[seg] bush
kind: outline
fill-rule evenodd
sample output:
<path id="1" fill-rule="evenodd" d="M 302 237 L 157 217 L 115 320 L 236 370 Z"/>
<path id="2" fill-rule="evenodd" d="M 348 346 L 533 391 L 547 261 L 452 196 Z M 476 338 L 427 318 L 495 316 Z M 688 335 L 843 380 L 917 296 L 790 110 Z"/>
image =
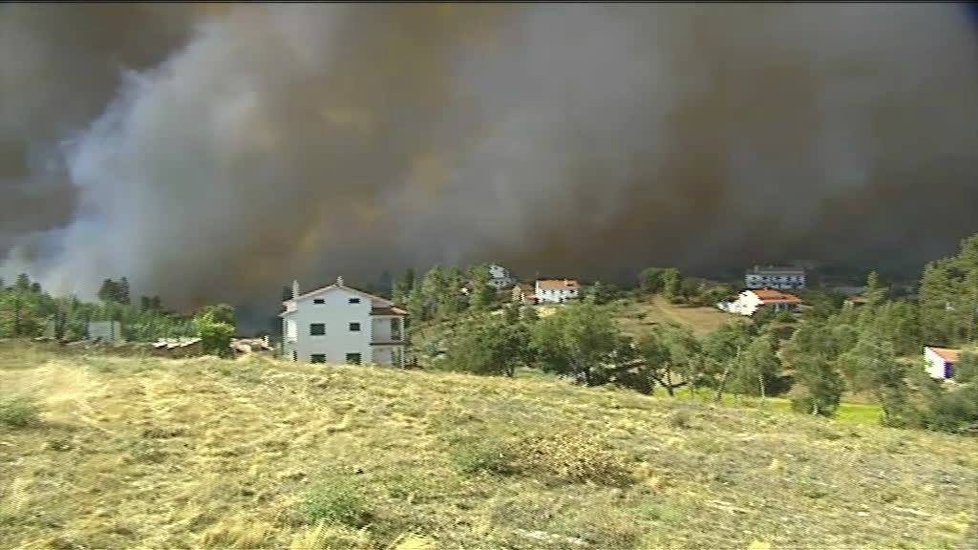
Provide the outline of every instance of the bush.
<path id="1" fill-rule="evenodd" d="M 26 427 L 37 424 L 39 421 L 40 408 L 31 399 L 23 397 L 4 397 L 0 399 L 0 424 L 16 428 Z"/>
<path id="2" fill-rule="evenodd" d="M 494 437 L 475 438 L 456 440 L 453 444 L 451 455 L 452 460 L 461 472 L 468 474 L 484 473 L 497 474 L 506 474 L 513 473 L 513 457 L 508 445 Z"/>
<path id="3" fill-rule="evenodd" d="M 357 488 L 347 481 L 338 479 L 329 483 L 316 486 L 307 493 L 301 504 L 301 512 L 312 521 L 324 521 L 328 523 L 335 523 L 357 528 L 365 526 L 370 521 L 370 515 Z"/>
<path id="4" fill-rule="evenodd" d="M 634 481 L 624 456 L 612 449 L 601 441 L 576 432 L 524 437 L 514 451 L 516 464 L 521 471 L 562 482 L 591 482 L 613 486 L 630 484 Z"/>

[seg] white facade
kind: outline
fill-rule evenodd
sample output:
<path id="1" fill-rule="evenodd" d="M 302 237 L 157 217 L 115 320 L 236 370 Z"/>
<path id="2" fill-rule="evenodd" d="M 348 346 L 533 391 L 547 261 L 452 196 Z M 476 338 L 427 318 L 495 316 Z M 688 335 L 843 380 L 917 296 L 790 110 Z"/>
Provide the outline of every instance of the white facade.
<path id="1" fill-rule="evenodd" d="M 924 356 L 927 363 L 927 372 L 932 378 L 941 379 L 949 379 L 953 377 L 953 366 L 958 357 L 959 350 L 955 350 L 946 348 L 938 348 L 928 346 L 924 348 Z"/>
<path id="2" fill-rule="evenodd" d="M 286 358 L 296 361 L 332 363 L 370 363 L 404 366 L 404 352 L 407 344 L 404 323 L 406 312 L 395 307 L 390 301 L 344 286 L 340 277 L 336 284 L 305 294 L 284 302 L 287 311 L 282 313 L 284 342 L 283 349 Z"/>
<path id="3" fill-rule="evenodd" d="M 801 300 L 792 295 L 769 290 L 757 290 L 749 289 L 740 293 L 735 301 L 718 302 L 717 307 L 721 310 L 750 317 L 762 307 L 769 307 L 776 311 L 794 311 L 801 302 Z"/>
<path id="4" fill-rule="evenodd" d="M 561 303 L 569 299 L 574 299 L 578 297 L 579 291 L 579 283 L 575 280 L 536 280 L 534 294 L 538 303 Z"/>
<path id="5" fill-rule="evenodd" d="M 750 289 L 763 288 L 790 289 L 805 289 L 806 283 L 805 270 L 796 268 L 766 267 L 755 266 L 753 269 L 747 271 L 745 275 L 745 286 Z"/>
<path id="6" fill-rule="evenodd" d="M 489 274 L 489 284 L 498 290 L 510 287 L 515 284 L 515 280 L 512 276 L 511 272 L 505 267 L 495 264 L 491 264 L 488 266 Z"/>

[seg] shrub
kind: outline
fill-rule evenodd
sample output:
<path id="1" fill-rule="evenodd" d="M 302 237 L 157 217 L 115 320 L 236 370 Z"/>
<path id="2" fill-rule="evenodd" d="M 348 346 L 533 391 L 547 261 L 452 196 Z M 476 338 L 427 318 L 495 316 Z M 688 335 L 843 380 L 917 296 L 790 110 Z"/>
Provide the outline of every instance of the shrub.
<path id="1" fill-rule="evenodd" d="M 692 416 L 689 410 L 682 408 L 684 409 L 679 409 L 670 414 L 667 418 L 668 425 L 675 429 L 686 429 L 691 427 L 692 423 Z"/>
<path id="2" fill-rule="evenodd" d="M 524 437 L 515 450 L 517 467 L 522 471 L 558 481 L 571 482 L 591 482 L 613 486 L 628 484 L 634 482 L 624 456 L 597 439 L 574 432 Z"/>
<path id="3" fill-rule="evenodd" d="M 0 399 L 0 424 L 17 428 L 26 427 L 37 424 L 39 421 L 40 408 L 36 405 L 32 399 L 21 397 L 4 397 Z"/>
<path id="4" fill-rule="evenodd" d="M 453 444 L 451 455 L 452 460 L 461 472 L 468 474 L 474 474 L 482 472 L 493 474 L 506 474 L 513 473 L 513 456 L 508 445 L 494 437 L 483 437 L 479 438 L 469 438 L 456 440 Z"/>
<path id="5" fill-rule="evenodd" d="M 352 527 L 363 527 L 370 521 L 370 515 L 358 490 L 351 483 L 337 479 L 330 482 L 316 486 L 306 494 L 301 504 L 301 510 L 306 517 L 312 521 L 321 521 L 346 525 Z"/>

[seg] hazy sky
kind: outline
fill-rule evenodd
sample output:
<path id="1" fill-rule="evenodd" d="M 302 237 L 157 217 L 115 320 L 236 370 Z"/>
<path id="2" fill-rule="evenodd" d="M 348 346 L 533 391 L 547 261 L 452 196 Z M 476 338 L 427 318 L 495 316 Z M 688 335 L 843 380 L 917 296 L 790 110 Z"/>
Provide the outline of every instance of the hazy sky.
<path id="1" fill-rule="evenodd" d="M 104 277 L 128 276 L 136 292 L 159 294 L 171 305 L 186 307 L 217 299 L 252 305 L 277 298 L 282 285 L 297 277 L 306 286 L 344 276 L 353 283 L 410 265 L 496 260 L 511 265 L 518 273 L 613 277 L 655 264 L 709 270 L 798 258 L 906 267 L 951 251 L 962 236 L 978 231 L 978 38 L 965 7 L 948 4 L 834 4 L 478 5 L 44 5 L 0 4 L 0 249 L 3 277 L 27 269 L 51 289 L 91 294 Z"/>

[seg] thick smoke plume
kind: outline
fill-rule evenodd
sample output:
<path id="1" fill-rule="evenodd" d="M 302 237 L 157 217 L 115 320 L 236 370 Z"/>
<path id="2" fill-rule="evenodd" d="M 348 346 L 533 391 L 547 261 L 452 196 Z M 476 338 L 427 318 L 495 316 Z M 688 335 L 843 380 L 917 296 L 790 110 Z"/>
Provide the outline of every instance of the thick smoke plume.
<path id="1" fill-rule="evenodd" d="M 102 278 L 127 275 L 136 289 L 184 308 L 219 299 L 244 304 L 276 299 L 281 286 L 297 276 L 307 287 L 343 273 L 350 281 L 375 279 L 380 270 L 490 259 L 508 263 L 519 272 L 615 277 L 652 263 L 710 270 L 761 261 L 797 258 L 905 265 L 951 249 L 959 238 L 978 228 L 978 45 L 965 11 L 953 5 L 458 5 L 254 5 L 0 6 L 0 216 L 0 251 L 7 249 L 4 276 L 26 269 L 56 290 L 92 293 Z"/>

